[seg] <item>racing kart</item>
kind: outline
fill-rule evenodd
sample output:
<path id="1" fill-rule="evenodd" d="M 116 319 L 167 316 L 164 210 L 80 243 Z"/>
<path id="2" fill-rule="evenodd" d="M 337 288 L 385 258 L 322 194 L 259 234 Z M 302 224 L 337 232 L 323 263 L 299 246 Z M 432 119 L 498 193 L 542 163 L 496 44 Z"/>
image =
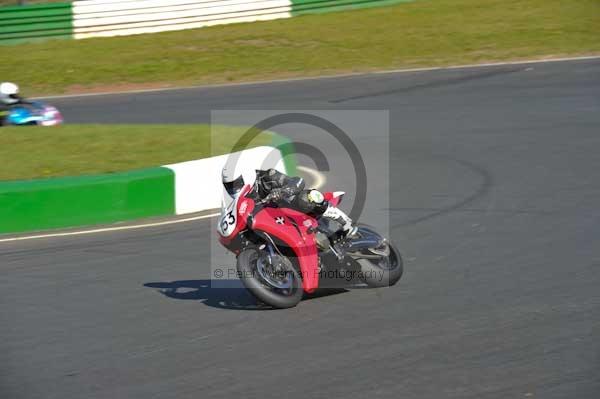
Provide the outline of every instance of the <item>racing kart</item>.
<path id="1" fill-rule="evenodd" d="M 403 263 L 401 255 L 394 244 L 366 225 L 358 224 L 357 232 L 350 237 L 346 237 L 341 224 L 331 219 L 323 217 L 317 218 L 294 209 L 280 205 L 271 194 L 261 200 L 254 200 L 251 185 L 245 185 L 228 205 L 224 199 L 222 212 L 217 227 L 220 243 L 237 255 L 237 273 L 243 284 L 258 300 L 275 308 L 287 308 L 296 306 L 301 300 L 304 293 L 310 294 L 316 291 L 322 278 L 328 278 L 333 272 L 337 275 L 353 273 L 363 286 L 376 287 L 392 286 L 402 277 Z M 323 195 L 331 206 L 339 206 L 344 192 L 328 192 Z"/>
<path id="2" fill-rule="evenodd" d="M 52 106 L 41 102 L 32 102 L 28 104 L 17 106 L 11 109 L 6 119 L 6 124 L 11 125 L 24 126 L 28 125 L 51 126 L 57 125 L 63 123 L 63 117 L 59 110 Z"/>

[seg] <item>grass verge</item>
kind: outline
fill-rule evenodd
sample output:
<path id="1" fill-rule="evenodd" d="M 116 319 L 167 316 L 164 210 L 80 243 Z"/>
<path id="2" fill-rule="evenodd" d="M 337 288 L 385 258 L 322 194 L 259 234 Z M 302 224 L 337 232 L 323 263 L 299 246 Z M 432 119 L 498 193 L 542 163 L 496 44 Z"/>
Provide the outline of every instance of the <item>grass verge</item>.
<path id="1" fill-rule="evenodd" d="M 0 127 L 0 157 L 2 164 L 0 171 L 0 180 L 8 180 L 105 173 L 157 166 L 228 153 L 247 128 L 240 127 L 215 126 L 219 142 L 211 142 L 211 126 L 207 125 L 65 125 L 51 128 L 29 127 Z M 249 147 L 273 143 L 273 136 L 268 133 L 263 133 L 250 143 Z"/>
<path id="2" fill-rule="evenodd" d="M 432 66 L 600 53 L 600 0 L 421 0 L 395 6 L 318 15 L 310 15 L 284 20 L 231 25 L 176 32 L 115 38 L 106 38 L 75 41 L 52 41 L 3 48 L 18 56 L 18 62 L 0 63 L 0 75 L 3 79 L 20 82 L 27 94 L 78 92 L 231 82 L 421 66 Z"/>

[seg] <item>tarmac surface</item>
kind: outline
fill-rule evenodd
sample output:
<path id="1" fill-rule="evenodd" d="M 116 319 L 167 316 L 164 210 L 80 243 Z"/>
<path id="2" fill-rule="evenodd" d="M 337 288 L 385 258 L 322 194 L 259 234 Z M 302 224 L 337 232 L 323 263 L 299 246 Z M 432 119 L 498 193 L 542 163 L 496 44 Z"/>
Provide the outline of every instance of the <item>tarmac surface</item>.
<path id="1" fill-rule="evenodd" d="M 393 288 L 340 291 L 305 300 L 292 310 L 262 310 L 235 279 L 225 288 L 211 288 L 214 229 L 208 220 L 138 230 L 0 244 L 0 398 L 230 398 L 234 397 L 289 398 L 599 398 L 600 386 L 600 60 L 386 74 L 226 87 L 57 99 L 52 101 L 71 123 L 182 123 L 209 122 L 211 109 L 340 110 L 390 110 L 389 134 L 354 128 L 351 135 L 371 171 L 368 194 L 381 200 L 367 200 L 362 220 L 384 226 L 405 257 L 405 275 Z M 324 139 L 320 148 L 330 161 L 326 188 L 343 189 L 356 185 L 336 143 Z M 318 129 L 291 126 L 282 129 L 293 138 L 319 145 Z M 354 187 L 349 190 L 348 204 L 352 204 Z"/>

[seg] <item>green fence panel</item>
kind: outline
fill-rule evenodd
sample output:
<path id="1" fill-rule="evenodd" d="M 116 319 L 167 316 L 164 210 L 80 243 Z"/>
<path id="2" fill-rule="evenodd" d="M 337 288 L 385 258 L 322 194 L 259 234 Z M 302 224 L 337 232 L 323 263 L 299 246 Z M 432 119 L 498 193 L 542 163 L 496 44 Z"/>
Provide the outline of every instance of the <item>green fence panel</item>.
<path id="1" fill-rule="evenodd" d="M 64 30 L 70 30 L 72 26 L 71 20 L 49 21 L 30 23 L 24 23 L 5 25 L 0 25 L 0 37 L 4 37 L 4 35 L 16 34 L 29 35 L 35 35 L 41 31 Z"/>
<path id="2" fill-rule="evenodd" d="M 32 5 L 9 7 L 0 7 L 0 22 L 5 24 L 5 21 L 41 18 L 46 18 L 59 16 L 72 15 L 72 8 L 71 3 L 48 3 L 50 4 L 36 5 Z"/>
<path id="3" fill-rule="evenodd" d="M 50 3 L 48 4 L 34 5 L 11 7 L 0 7 L 0 44 L 8 44 L 17 43 L 34 39 L 51 38 L 72 38 L 73 24 L 72 7 L 70 3 Z"/>

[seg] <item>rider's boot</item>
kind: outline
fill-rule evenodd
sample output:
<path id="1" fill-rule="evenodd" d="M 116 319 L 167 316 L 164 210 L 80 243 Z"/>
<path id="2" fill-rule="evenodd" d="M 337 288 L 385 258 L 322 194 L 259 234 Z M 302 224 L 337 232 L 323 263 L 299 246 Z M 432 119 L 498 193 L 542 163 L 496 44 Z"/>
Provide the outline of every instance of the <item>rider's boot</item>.
<path id="1" fill-rule="evenodd" d="M 341 224 L 346 237 L 351 238 L 355 235 L 358 230 L 357 226 L 354 226 L 351 218 L 338 208 L 333 206 L 329 206 L 325 211 L 322 216 L 332 219 L 336 221 Z"/>

